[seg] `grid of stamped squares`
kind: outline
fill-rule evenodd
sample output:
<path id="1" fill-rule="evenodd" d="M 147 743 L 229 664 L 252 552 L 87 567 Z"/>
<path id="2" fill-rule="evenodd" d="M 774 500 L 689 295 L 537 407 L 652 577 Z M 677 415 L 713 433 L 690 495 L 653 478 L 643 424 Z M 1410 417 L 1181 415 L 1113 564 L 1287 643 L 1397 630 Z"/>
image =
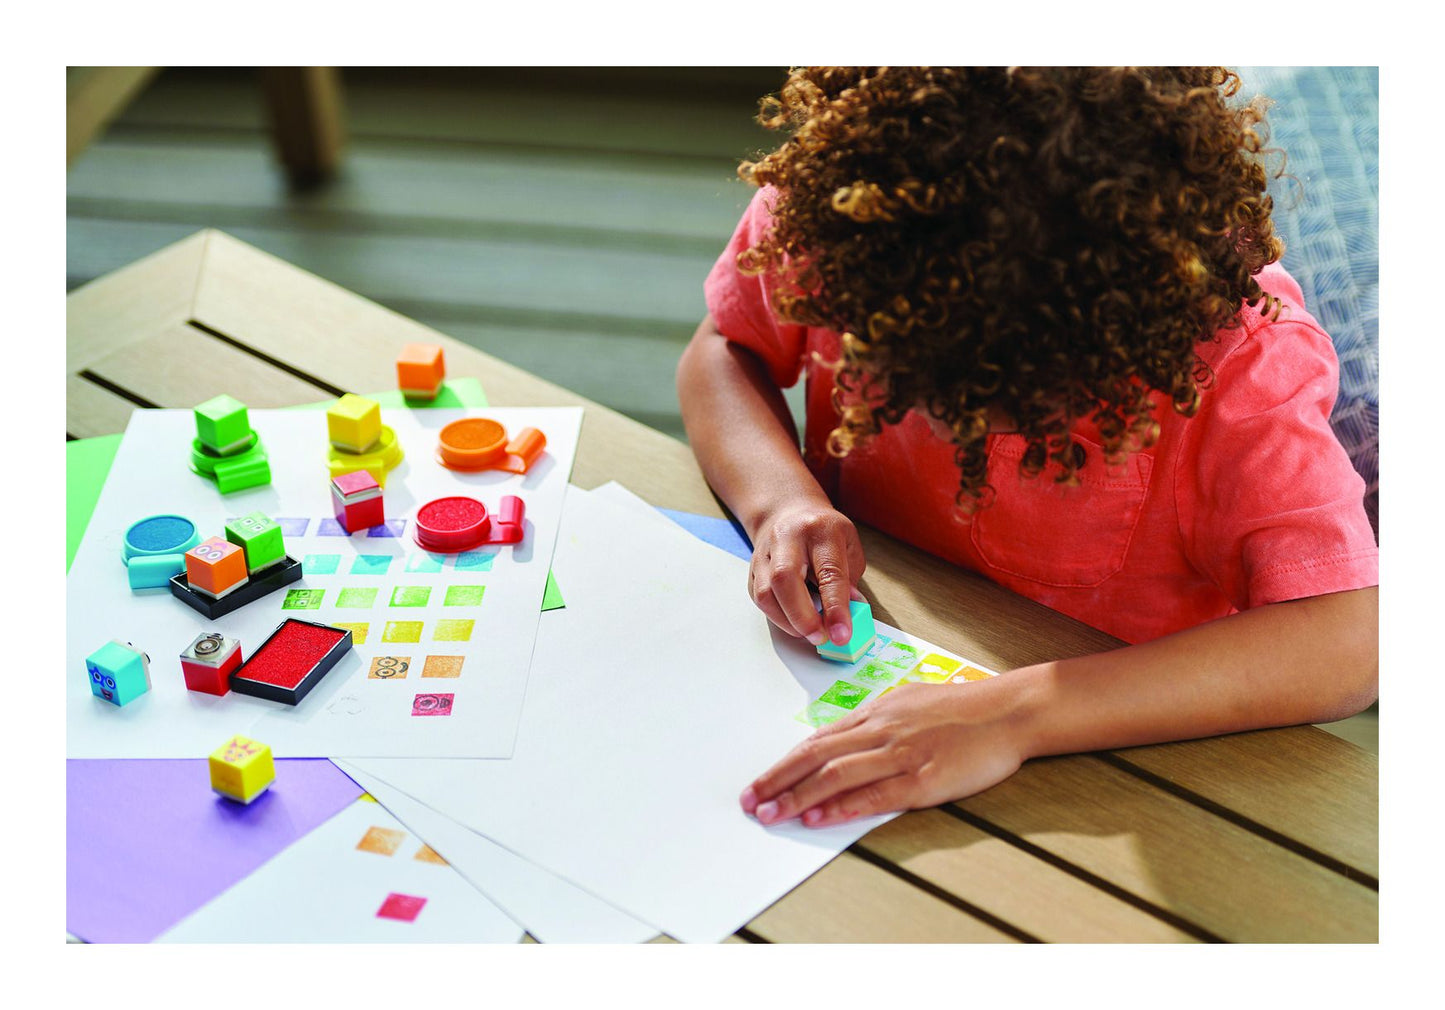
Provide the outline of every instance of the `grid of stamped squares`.
<path id="1" fill-rule="evenodd" d="M 875 700 L 904 683 L 921 683 L 928 684 L 961 683 L 988 678 L 993 674 L 954 658 L 936 652 L 922 653 L 915 647 L 880 634 L 865 655 L 842 671 L 842 676 L 794 717 L 813 728 L 831 724 L 867 702 Z"/>

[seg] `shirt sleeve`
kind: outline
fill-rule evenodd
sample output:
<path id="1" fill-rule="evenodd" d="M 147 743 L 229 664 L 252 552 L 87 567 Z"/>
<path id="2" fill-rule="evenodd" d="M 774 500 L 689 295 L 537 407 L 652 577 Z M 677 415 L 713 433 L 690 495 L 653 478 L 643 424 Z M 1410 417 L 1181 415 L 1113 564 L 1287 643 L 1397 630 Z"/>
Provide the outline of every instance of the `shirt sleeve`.
<path id="1" fill-rule="evenodd" d="M 727 339 L 756 353 L 764 362 L 774 382 L 780 387 L 790 387 L 798 381 L 803 365 L 807 339 L 806 326 L 780 323 L 773 312 L 766 275 L 745 275 L 738 269 L 737 256 L 760 241 L 772 221 L 766 204 L 776 193 L 771 187 L 758 190 L 744 213 L 730 241 L 708 275 L 704 287 L 707 308 L 719 330 Z"/>
<path id="2" fill-rule="evenodd" d="M 1214 366 L 1214 387 L 1204 390 L 1200 412 L 1186 422 L 1175 477 L 1181 531 L 1191 563 L 1215 582 L 1237 609 L 1378 585 L 1378 550 L 1363 504 L 1364 485 L 1328 424 L 1329 413 L 1338 392 L 1338 363 L 1329 337 L 1310 320 L 1286 319 L 1263 323 Z"/>

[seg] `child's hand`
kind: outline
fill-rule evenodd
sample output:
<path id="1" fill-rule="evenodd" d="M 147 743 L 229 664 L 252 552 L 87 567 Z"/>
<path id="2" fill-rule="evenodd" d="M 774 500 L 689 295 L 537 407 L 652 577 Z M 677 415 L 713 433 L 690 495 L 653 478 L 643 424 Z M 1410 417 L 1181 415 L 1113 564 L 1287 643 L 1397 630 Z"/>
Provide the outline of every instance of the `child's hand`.
<path id="1" fill-rule="evenodd" d="M 749 590 L 756 604 L 777 627 L 796 637 L 803 637 L 816 646 L 830 638 L 836 644 L 847 644 L 852 634 L 849 600 L 864 600 L 856 586 L 866 566 L 860 540 L 852 521 L 827 505 L 793 505 L 772 514 L 759 525 L 749 572 Z M 817 585 L 823 605 L 822 616 L 815 610 L 807 584 L 810 578 Z"/>
<path id="2" fill-rule="evenodd" d="M 1011 776 L 1026 757 L 1022 731 L 1004 678 L 962 685 L 903 684 L 875 702 L 816 732 L 745 789 L 740 798 L 742 809 L 767 825 L 798 816 L 808 827 L 823 827 L 870 815 L 930 806 L 978 793 Z"/>

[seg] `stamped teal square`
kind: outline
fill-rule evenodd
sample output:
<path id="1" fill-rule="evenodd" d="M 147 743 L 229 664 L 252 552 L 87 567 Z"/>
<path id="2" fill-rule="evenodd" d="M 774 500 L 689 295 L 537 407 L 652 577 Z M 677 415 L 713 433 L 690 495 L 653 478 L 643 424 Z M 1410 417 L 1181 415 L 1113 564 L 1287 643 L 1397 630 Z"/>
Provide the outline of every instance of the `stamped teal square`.
<path id="1" fill-rule="evenodd" d="M 490 571 L 497 553 L 494 549 L 489 551 L 471 551 L 458 553 L 453 567 L 460 571 Z"/>
<path id="2" fill-rule="evenodd" d="M 308 575 L 328 575 L 337 573 L 341 559 L 339 555 L 331 554 L 306 554 L 302 563 L 304 573 Z"/>
<path id="3" fill-rule="evenodd" d="M 363 609 L 372 607 L 378 592 L 378 588 L 370 587 L 348 587 L 340 590 L 338 594 L 336 605 L 337 609 Z"/>
<path id="4" fill-rule="evenodd" d="M 818 700 L 847 709 L 854 709 L 871 693 L 870 689 L 839 680 L 835 682 Z"/>
<path id="5" fill-rule="evenodd" d="M 394 607 L 425 607 L 428 603 L 432 588 L 425 586 L 398 586 L 393 588 L 389 606 Z"/>
<path id="6" fill-rule="evenodd" d="M 444 557 L 424 552 L 419 554 L 408 556 L 405 570 L 409 573 L 437 573 L 442 572 Z"/>
<path id="7" fill-rule="evenodd" d="M 381 554 L 359 554 L 353 561 L 350 571 L 352 575 L 373 575 L 382 576 L 386 574 L 393 559 L 393 555 Z"/>
<path id="8" fill-rule="evenodd" d="M 292 589 L 287 591 L 285 598 L 282 605 L 282 609 L 295 610 L 313 610 L 320 609 L 325 590 L 321 589 Z"/>
<path id="9" fill-rule="evenodd" d="M 482 585 L 450 585 L 446 587 L 444 606 L 479 606 L 482 602 L 486 587 Z"/>

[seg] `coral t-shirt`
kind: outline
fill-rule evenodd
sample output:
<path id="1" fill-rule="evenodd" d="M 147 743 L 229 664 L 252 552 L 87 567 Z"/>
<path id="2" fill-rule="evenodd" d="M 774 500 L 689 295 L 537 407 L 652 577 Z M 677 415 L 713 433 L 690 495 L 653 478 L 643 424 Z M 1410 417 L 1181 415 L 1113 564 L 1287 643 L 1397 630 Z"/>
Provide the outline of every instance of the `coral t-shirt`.
<path id="1" fill-rule="evenodd" d="M 1259 273 L 1260 286 L 1285 304 L 1276 322 L 1245 306 L 1241 326 L 1197 347 L 1215 375 L 1194 418 L 1180 417 L 1161 396 L 1155 404 L 1161 431 L 1156 444 L 1112 468 L 1105 465 L 1093 422 L 1080 421 L 1072 433 L 1089 451 L 1076 488 L 1018 476 L 1023 436 L 988 436 L 988 479 L 997 497 L 970 520 L 954 505 L 960 478 L 951 443 L 936 436 L 926 420 L 913 413 L 841 460 L 828 455 L 824 445 L 838 418 L 831 404 L 832 373 L 812 356 L 837 360 L 841 338 L 827 330 L 778 322 L 763 277 L 740 274 L 735 257 L 760 239 L 770 222 L 767 188 L 756 194 L 704 285 L 708 309 L 722 335 L 758 354 L 779 387 L 792 386 L 806 369 L 805 461 L 841 512 L 1129 642 L 1141 642 L 1259 605 L 1378 585 L 1378 550 L 1362 502 L 1364 486 L 1327 423 L 1338 389 L 1338 366 L 1331 340 L 1306 311 L 1298 284 L 1277 264 Z"/>

